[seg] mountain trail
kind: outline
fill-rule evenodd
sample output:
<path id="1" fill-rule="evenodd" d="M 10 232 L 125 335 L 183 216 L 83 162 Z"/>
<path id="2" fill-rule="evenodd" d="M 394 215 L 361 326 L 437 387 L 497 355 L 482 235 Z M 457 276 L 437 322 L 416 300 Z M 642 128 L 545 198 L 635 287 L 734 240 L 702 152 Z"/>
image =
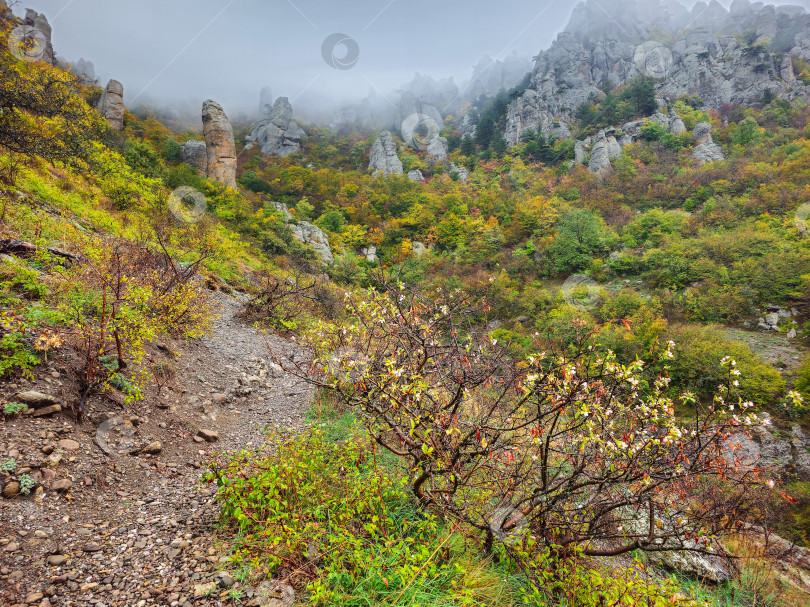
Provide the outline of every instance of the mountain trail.
<path id="1" fill-rule="evenodd" d="M 209 336 L 189 343 L 160 343 L 150 350 L 151 363 L 174 373 L 167 386 L 149 388 L 141 401 L 122 408 L 105 395 L 90 400 L 86 419 L 79 425 L 68 411 L 40 417 L 29 415 L 8 417 L 0 425 L 0 461 L 14 459 L 17 477 L 25 473 L 41 484 L 29 495 L 0 500 L 0 605 L 143 607 L 147 605 L 264 605 L 253 597 L 253 586 L 241 583 L 237 572 L 224 573 L 224 547 L 217 543 L 218 508 L 214 501 L 215 487 L 200 484 L 206 463 L 215 452 L 230 452 L 265 441 L 262 428 L 273 425 L 294 429 L 303 427 L 303 415 L 312 397 L 311 388 L 269 362 L 270 352 L 290 354 L 294 346 L 278 337 L 263 334 L 239 318 L 240 301 L 218 292 L 210 296 L 220 311 Z M 58 359 L 39 370 L 36 380 L 0 385 L 0 397 L 7 403 L 19 392 L 36 391 L 69 404 L 74 392 L 70 377 Z"/>

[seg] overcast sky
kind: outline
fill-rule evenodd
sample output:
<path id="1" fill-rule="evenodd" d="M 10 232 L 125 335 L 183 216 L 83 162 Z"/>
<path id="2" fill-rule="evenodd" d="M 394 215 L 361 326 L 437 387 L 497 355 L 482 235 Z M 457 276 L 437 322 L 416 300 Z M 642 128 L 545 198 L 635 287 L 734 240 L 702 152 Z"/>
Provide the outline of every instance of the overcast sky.
<path id="1" fill-rule="evenodd" d="M 472 67 L 484 53 L 499 58 L 515 51 L 528 57 L 549 46 L 557 32 L 566 24 L 575 0 L 510 0 L 509 4 L 496 2 L 453 2 L 429 0 L 357 0 L 350 2 L 324 0 L 23 0 L 21 5 L 45 13 L 53 27 L 53 43 L 58 54 L 69 60 L 84 58 L 94 61 L 97 74 L 104 80 L 113 77 L 123 82 L 128 105 L 139 95 L 187 100 L 214 98 L 227 107 L 258 108 L 258 93 L 262 86 L 270 86 L 275 96 L 349 95 L 362 98 L 374 87 L 384 94 L 411 79 L 416 71 L 438 77 L 455 76 L 457 84 L 469 76 Z M 357 41 L 360 55 L 353 69 L 341 70 L 328 66 L 322 56 L 322 42 L 333 33 L 343 33 Z M 335 49 L 338 59 L 346 54 L 345 46 Z"/>
<path id="2" fill-rule="evenodd" d="M 361 98 L 374 89 L 383 95 L 410 80 L 416 71 L 438 77 L 454 76 L 458 85 L 470 76 L 472 66 L 486 53 L 497 60 L 513 52 L 530 57 L 547 48 L 567 22 L 576 0 L 439 1 L 435 0 L 356 0 L 348 2 L 329 0 L 66 0 L 21 0 L 21 5 L 45 13 L 53 27 L 53 42 L 58 55 L 72 61 L 83 58 L 93 61 L 100 80 L 116 78 L 124 84 L 127 105 L 147 98 L 199 103 L 208 97 L 218 100 L 229 112 L 256 111 L 260 88 L 270 86 L 275 96 L 285 95 L 294 100 Z M 353 68 L 344 70 L 331 68 L 322 57 L 323 40 L 337 32 L 356 40 L 360 54 Z M 346 53 L 346 46 L 336 47 L 338 60 Z"/>

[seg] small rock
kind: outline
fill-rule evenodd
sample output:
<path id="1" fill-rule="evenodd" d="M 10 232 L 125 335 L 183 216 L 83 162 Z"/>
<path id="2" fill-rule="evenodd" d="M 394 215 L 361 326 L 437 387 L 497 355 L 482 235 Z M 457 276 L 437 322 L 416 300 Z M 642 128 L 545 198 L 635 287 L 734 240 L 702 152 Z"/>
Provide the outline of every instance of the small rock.
<path id="1" fill-rule="evenodd" d="M 101 545 L 96 542 L 90 542 L 84 546 L 83 545 L 82 551 L 90 553 L 101 551 L 102 549 Z"/>
<path id="2" fill-rule="evenodd" d="M 219 434 L 215 431 L 205 429 L 201 429 L 197 432 L 197 436 L 210 443 L 216 442 L 219 438 Z"/>
<path id="3" fill-rule="evenodd" d="M 44 531 L 40 530 L 35 530 L 34 533 L 34 538 L 39 539 L 45 539 L 49 536 Z"/>
<path id="4" fill-rule="evenodd" d="M 54 481 L 51 485 L 51 490 L 64 493 L 68 491 L 72 488 L 72 482 L 67 479 L 61 479 Z"/>
<path id="5" fill-rule="evenodd" d="M 63 439 L 59 441 L 59 447 L 68 451 L 79 451 L 80 445 L 77 441 L 70 439 Z"/>
<path id="6" fill-rule="evenodd" d="M 53 555 L 48 558 L 48 563 L 53 566 L 60 566 L 64 564 L 67 560 L 67 556 L 61 555 Z"/>
<path id="7" fill-rule="evenodd" d="M 16 481 L 12 481 L 7 483 L 3 489 L 3 496 L 7 499 L 11 499 L 17 496 L 20 492 L 20 483 Z"/>
<path id="8" fill-rule="evenodd" d="M 217 587 L 217 582 L 209 582 L 207 583 L 199 584 L 195 584 L 194 589 L 194 594 L 195 598 L 201 598 L 205 596 L 214 591 Z"/>
<path id="9" fill-rule="evenodd" d="M 59 412 L 62 410 L 60 405 L 50 405 L 52 406 L 45 407 L 37 410 L 33 413 L 33 417 L 41 417 L 51 415 Z"/>
<path id="10" fill-rule="evenodd" d="M 219 584 L 223 589 L 228 589 L 234 586 L 235 580 L 229 575 L 225 573 L 221 573 L 219 577 Z"/>
<path id="11" fill-rule="evenodd" d="M 31 604 L 36 603 L 40 601 L 44 598 L 44 594 L 38 592 L 29 595 L 26 597 L 25 602 L 27 604 Z"/>
<path id="12" fill-rule="evenodd" d="M 262 583 L 256 590 L 256 595 L 254 599 L 248 603 L 248 607 L 292 607 L 295 600 L 295 593 L 293 587 L 288 584 L 283 584 L 276 580 L 269 580 Z"/>
<path id="13" fill-rule="evenodd" d="M 159 441 L 153 441 L 139 451 L 143 454 L 155 455 L 159 454 L 162 450 L 162 443 Z"/>

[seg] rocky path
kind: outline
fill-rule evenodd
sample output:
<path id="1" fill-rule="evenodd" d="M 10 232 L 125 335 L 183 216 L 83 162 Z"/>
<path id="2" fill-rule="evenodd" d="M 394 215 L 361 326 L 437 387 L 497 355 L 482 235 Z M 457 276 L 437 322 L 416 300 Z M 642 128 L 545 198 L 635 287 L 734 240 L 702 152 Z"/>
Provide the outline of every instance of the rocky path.
<path id="1" fill-rule="evenodd" d="M 241 572 L 227 569 L 224 553 L 227 545 L 216 537 L 218 514 L 211 487 L 200 486 L 205 463 L 215 451 L 230 451 L 265 440 L 261 429 L 268 425 L 298 428 L 311 397 L 310 389 L 268 361 L 268 348 L 278 353 L 291 346 L 285 341 L 260 334 L 236 316 L 241 304 L 233 298 L 219 294 L 211 296 L 222 309 L 211 336 L 189 345 L 162 344 L 151 353 L 152 362 L 173 368 L 171 384 L 124 409 L 101 397 L 90 403 L 87 421 L 78 425 L 67 412 L 7 417 L 0 427 L 0 468 L 16 467 L 0 473 L 7 499 L 0 499 L 0 605 L 76 606 L 80 605 L 142 607 L 148 605 L 278 605 L 254 595 L 255 590 Z M 35 380 L 0 386 L 1 403 L 17 399 L 20 393 L 36 393 L 64 403 L 71 393 L 68 376 L 56 361 Z M 24 474 L 40 484 L 28 496 L 14 495 Z M 47 410 L 48 402 L 32 403 L 36 413 Z M 171 350 L 182 350 L 180 358 L 171 354 Z"/>

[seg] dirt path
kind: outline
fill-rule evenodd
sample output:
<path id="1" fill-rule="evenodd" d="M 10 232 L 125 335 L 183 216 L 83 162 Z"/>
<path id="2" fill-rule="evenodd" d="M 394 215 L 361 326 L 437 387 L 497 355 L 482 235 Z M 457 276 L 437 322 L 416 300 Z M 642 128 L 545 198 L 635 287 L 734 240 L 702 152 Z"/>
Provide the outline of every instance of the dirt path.
<path id="1" fill-rule="evenodd" d="M 151 353 L 153 362 L 174 367 L 172 385 L 123 410 L 100 396 L 90 403 L 88 420 L 78 426 L 67 412 L 42 417 L 10 416 L 0 426 L 0 463 L 13 459 L 17 468 L 0 477 L 7 486 L 24 473 L 42 483 L 37 495 L 0 499 L 0 605 L 80 605 L 141 607 L 147 605 L 247 605 L 252 603 L 253 588 L 237 579 L 236 571 L 224 577 L 216 572 L 225 567 L 214 539 L 218 511 L 212 500 L 213 487 L 199 487 L 204 464 L 214 451 L 230 451 L 263 441 L 262 427 L 274 424 L 289 428 L 299 427 L 311 395 L 309 388 L 266 361 L 269 348 L 276 352 L 289 351 L 289 343 L 274 337 L 265 337 L 236 317 L 241 304 L 232 298 L 218 293 L 211 297 L 222 308 L 211 335 L 190 345 L 162 344 Z M 11 401 L 18 392 L 35 390 L 66 402 L 72 393 L 67 375 L 58 361 L 39 371 L 38 379 L 0 386 L 1 402 Z M 160 449 L 158 454 L 129 454 L 142 447 Z M 201 429 L 207 432 L 210 443 L 196 436 Z M 182 357 L 173 356 L 169 350 L 181 350 Z"/>

